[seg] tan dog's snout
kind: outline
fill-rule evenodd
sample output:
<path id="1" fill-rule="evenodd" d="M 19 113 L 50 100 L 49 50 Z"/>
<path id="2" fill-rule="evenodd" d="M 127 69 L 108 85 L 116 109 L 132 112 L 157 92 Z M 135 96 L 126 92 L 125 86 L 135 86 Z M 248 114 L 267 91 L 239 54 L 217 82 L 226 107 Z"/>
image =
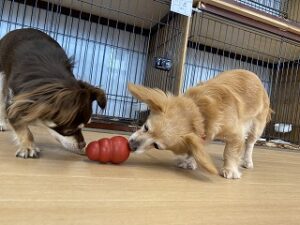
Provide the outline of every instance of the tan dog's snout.
<path id="1" fill-rule="evenodd" d="M 153 148 L 154 142 L 154 140 L 144 129 L 143 127 L 134 133 L 129 137 L 129 147 L 130 147 L 132 152 L 139 153 L 141 153 L 152 148 Z"/>
<path id="2" fill-rule="evenodd" d="M 129 139 L 129 146 L 132 152 L 133 151 L 134 152 L 135 151 L 139 148 L 140 144 L 140 142 L 134 139 Z"/>

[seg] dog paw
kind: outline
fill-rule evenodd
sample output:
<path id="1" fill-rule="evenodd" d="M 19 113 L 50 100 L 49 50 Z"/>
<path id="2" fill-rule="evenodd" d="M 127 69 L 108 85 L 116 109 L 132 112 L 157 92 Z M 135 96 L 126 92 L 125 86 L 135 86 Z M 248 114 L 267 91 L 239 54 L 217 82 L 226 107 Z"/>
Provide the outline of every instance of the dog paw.
<path id="1" fill-rule="evenodd" d="M 179 159 L 177 162 L 177 167 L 185 169 L 196 170 L 197 168 L 197 164 L 194 158 L 190 157 L 190 158 L 183 159 Z"/>
<path id="2" fill-rule="evenodd" d="M 23 159 L 30 158 L 38 158 L 39 156 L 40 151 L 39 148 L 35 147 L 32 147 L 28 148 L 20 148 L 16 153 L 16 157 L 25 158 Z"/>
<path id="3" fill-rule="evenodd" d="M 239 179 L 241 178 L 241 174 L 238 170 L 238 168 L 232 168 L 234 169 L 230 168 L 232 169 L 228 168 L 222 168 L 221 171 L 221 176 L 225 177 L 223 178 L 232 179 Z"/>
<path id="4" fill-rule="evenodd" d="M 253 163 L 252 161 L 244 160 L 242 164 L 243 167 L 247 169 L 253 169 L 254 168 Z"/>

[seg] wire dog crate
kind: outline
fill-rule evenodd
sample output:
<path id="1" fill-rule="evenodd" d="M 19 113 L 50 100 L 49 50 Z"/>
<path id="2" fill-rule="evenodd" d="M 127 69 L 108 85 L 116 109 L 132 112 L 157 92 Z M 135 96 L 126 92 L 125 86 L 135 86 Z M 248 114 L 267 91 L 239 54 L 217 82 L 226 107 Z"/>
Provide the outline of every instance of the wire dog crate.
<path id="1" fill-rule="evenodd" d="M 146 106 L 138 102 L 128 93 L 127 83 L 131 82 L 159 88 L 176 94 L 184 91 L 189 87 L 213 77 L 221 71 L 238 68 L 248 69 L 258 74 L 270 96 L 272 107 L 275 113 L 264 134 L 267 139 L 278 139 L 300 144 L 300 110 L 299 106 L 300 84 L 299 68 L 300 45 L 300 18 L 299 14 L 300 2 L 296 0 L 212 0 L 194 1 L 194 10 L 190 18 L 171 12 L 169 0 L 26 0 L 1 0 L 0 5 L 0 37 L 11 30 L 24 27 L 32 27 L 37 28 L 49 34 L 57 40 L 67 52 L 69 56 L 74 56 L 76 63 L 74 73 L 78 78 L 103 88 L 108 94 L 108 108 L 103 112 L 94 104 L 95 127 L 106 122 L 118 121 L 114 125 L 127 124 L 136 124 L 144 120 L 148 113 Z M 163 66 L 159 68 L 159 62 L 163 62 Z"/>

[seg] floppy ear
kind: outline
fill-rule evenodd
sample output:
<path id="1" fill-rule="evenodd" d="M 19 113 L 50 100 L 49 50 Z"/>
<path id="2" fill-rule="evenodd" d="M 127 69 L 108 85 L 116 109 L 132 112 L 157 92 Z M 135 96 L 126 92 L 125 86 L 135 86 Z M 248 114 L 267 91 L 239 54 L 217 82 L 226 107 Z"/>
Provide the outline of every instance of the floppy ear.
<path id="1" fill-rule="evenodd" d="M 218 171 L 215 166 L 209 155 L 204 149 L 203 141 L 201 137 L 199 135 L 199 137 L 195 134 L 189 134 L 184 136 L 184 141 L 187 146 L 188 146 L 190 153 L 194 158 L 198 165 L 199 166 L 203 167 L 204 169 L 213 174 L 218 174 Z"/>
<path id="2" fill-rule="evenodd" d="M 99 106 L 103 109 L 106 107 L 106 103 L 107 103 L 105 92 L 102 89 L 98 88 L 95 87 L 87 83 L 82 81 L 78 81 L 79 84 L 81 88 L 85 89 L 89 92 L 91 97 L 91 101 L 92 101 L 96 100 Z"/>
<path id="3" fill-rule="evenodd" d="M 158 89 L 153 89 L 145 87 L 141 85 L 136 85 L 129 83 L 128 86 L 128 88 L 132 95 L 136 98 L 142 102 L 146 103 L 149 107 L 151 111 L 162 112 L 164 112 L 164 109 L 167 98 L 167 96 L 162 90 Z"/>

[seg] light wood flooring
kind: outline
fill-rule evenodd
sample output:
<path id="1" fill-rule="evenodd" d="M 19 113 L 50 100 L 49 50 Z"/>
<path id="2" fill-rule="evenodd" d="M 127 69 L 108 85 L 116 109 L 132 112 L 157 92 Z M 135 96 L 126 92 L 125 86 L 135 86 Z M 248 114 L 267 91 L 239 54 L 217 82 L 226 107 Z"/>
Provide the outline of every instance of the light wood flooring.
<path id="1" fill-rule="evenodd" d="M 39 159 L 19 159 L 14 156 L 15 149 L 9 132 L 0 133 L 0 225 L 82 225 L 86 224 L 113 225 L 157 225 L 192 225 L 196 224 L 215 225 L 236 225 L 300 225 L 300 153 L 256 148 L 254 154 L 254 170 L 243 170 L 242 180 L 227 180 L 218 176 L 212 176 L 199 170 L 193 171 L 183 170 L 175 167 L 174 156 L 168 152 L 155 150 L 139 155 L 131 154 L 130 158 L 123 165 L 104 165 L 89 161 L 86 157 L 77 155 L 64 150 L 43 130 L 34 128 L 37 145 L 43 150 Z M 207 150 L 212 156 L 219 168 L 222 163 L 223 145 L 217 144 L 207 145 Z M 88 142 L 89 141 L 112 135 L 103 133 L 87 131 L 84 134 Z"/>

